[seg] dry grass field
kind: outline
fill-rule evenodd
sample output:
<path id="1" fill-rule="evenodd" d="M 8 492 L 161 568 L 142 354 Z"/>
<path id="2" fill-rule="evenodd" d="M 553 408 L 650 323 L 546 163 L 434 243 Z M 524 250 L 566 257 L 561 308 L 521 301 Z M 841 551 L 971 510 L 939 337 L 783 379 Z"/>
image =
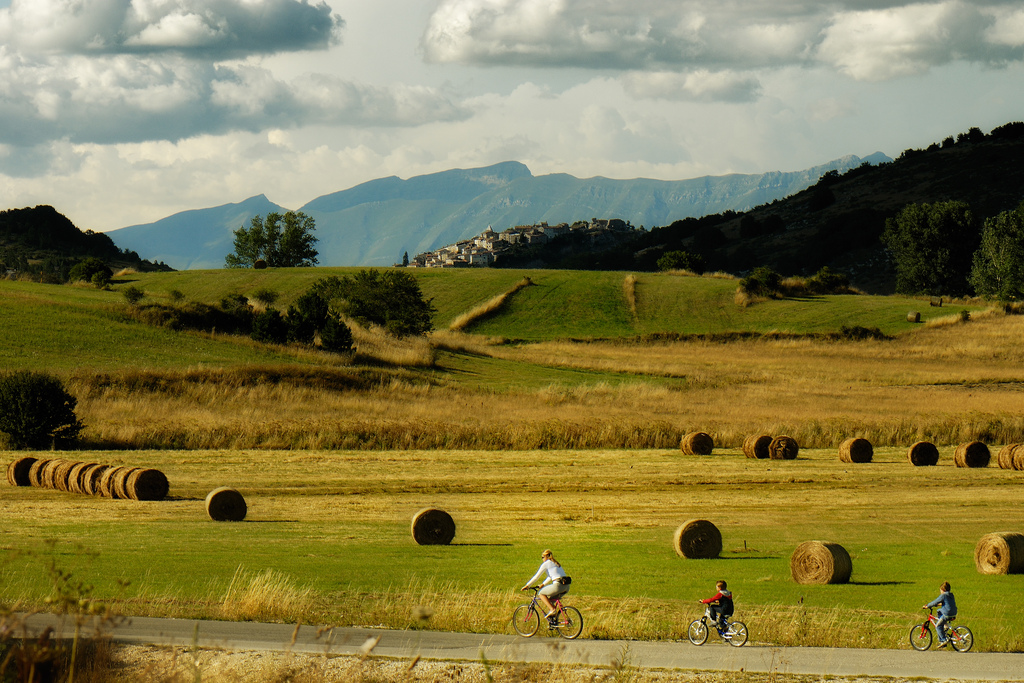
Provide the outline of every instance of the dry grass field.
<path id="1" fill-rule="evenodd" d="M 690 430 L 708 431 L 720 444 L 738 447 L 750 432 L 787 433 L 807 447 L 832 447 L 853 434 L 879 445 L 901 445 L 924 439 L 948 445 L 975 439 L 998 443 L 1024 441 L 1024 317 L 997 314 L 925 329 L 887 341 L 750 340 L 725 343 L 701 341 L 631 343 L 622 341 L 560 342 L 508 345 L 469 335 L 435 333 L 432 350 L 398 343 L 392 355 L 413 360 L 403 364 L 352 365 L 341 359 L 303 367 L 272 365 L 231 369 L 145 370 L 71 373 L 69 381 L 87 428 L 83 436 L 92 447 L 135 448 L 423 449 L 640 448 L 671 448 Z M 427 356 L 429 368 L 415 360 Z"/>

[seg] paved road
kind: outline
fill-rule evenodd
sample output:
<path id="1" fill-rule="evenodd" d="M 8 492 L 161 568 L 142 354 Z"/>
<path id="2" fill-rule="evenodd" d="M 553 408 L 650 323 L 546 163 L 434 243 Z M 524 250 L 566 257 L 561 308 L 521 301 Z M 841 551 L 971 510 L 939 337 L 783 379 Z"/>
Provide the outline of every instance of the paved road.
<path id="1" fill-rule="evenodd" d="M 127 643 L 190 646 L 236 650 L 287 651 L 312 653 L 361 654 L 372 644 L 372 655 L 408 659 L 418 654 L 426 659 L 476 661 L 555 662 L 607 666 L 614 660 L 640 667 L 692 670 L 770 672 L 815 675 L 918 677 L 937 679 L 1024 681 L 1024 654 L 931 651 L 847 649 L 841 648 L 789 648 L 748 645 L 738 648 L 710 641 L 702 647 L 673 642 L 566 640 L 542 637 L 526 639 L 510 635 L 479 634 L 352 628 L 321 630 L 311 626 L 234 622 L 185 620 L 133 617 L 108 631 L 116 641 Z M 50 626 L 59 635 L 71 637 L 76 625 L 70 617 L 36 614 L 25 620 L 31 634 Z M 82 632 L 90 632 L 89 623 Z"/>

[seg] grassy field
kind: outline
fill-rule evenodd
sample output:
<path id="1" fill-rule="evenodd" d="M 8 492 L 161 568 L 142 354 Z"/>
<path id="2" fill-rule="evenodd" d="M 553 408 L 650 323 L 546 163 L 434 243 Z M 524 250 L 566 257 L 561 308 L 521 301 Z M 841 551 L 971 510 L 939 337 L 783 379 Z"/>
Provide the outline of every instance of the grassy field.
<path id="1" fill-rule="evenodd" d="M 74 453 L 75 458 L 161 468 L 173 484 L 169 501 L 145 503 L 102 499 L 27 488 L 0 487 L 3 601 L 37 606 L 53 590 L 47 564 L 51 562 L 126 613 L 196 617 L 267 619 L 402 628 L 417 627 L 416 607 L 429 609 L 428 627 L 505 633 L 511 608 L 523 595 L 516 591 L 536 570 L 542 548 L 551 547 L 574 579 L 570 602 L 585 612 L 588 638 L 682 639 L 687 622 L 700 614 L 695 600 L 713 593 L 716 578 L 727 579 L 755 642 L 788 644 L 902 647 L 920 605 L 934 597 L 942 579 L 953 583 L 963 620 L 975 630 L 979 650 L 1024 648 L 1024 626 L 1017 607 L 1024 599 L 1024 576 L 979 576 L 971 559 L 975 543 L 986 532 L 1024 528 L 1019 496 L 1024 473 L 995 469 L 965 470 L 952 467 L 948 450 L 937 468 L 912 468 L 901 449 L 879 449 L 872 464 L 843 465 L 832 450 L 803 451 L 796 461 L 755 461 L 729 448 L 703 457 L 653 449 L 636 451 L 454 452 L 450 451 L 322 452 L 233 451 Z M 842 543 L 854 561 L 849 585 L 798 585 L 790 578 L 789 557 L 798 542 L 815 539 Z M 676 526 L 691 518 L 711 519 L 723 533 L 725 550 L 718 560 L 682 560 L 670 543 Z M 408 525 L 417 509 L 440 506 L 456 518 L 458 533 L 451 547 L 420 547 L 412 541 Z M 235 487 L 246 495 L 250 514 L 242 523 L 214 523 L 204 514 L 204 494 L 221 484 Z"/>
<path id="2" fill-rule="evenodd" d="M 948 578 L 982 649 L 1024 649 L 1024 626 L 1014 608 L 1024 597 L 1022 577 L 981 577 L 973 568 L 972 548 L 985 532 L 1024 530 L 1019 499 L 1024 472 L 950 467 L 952 446 L 976 438 L 991 445 L 1024 441 L 1024 317 L 985 312 L 976 304 L 932 309 L 902 297 L 821 297 L 736 305 L 734 280 L 657 274 L 476 271 L 416 273 L 438 309 L 438 328 L 510 290 L 528 274 L 532 282 L 462 334 L 439 331 L 428 339 L 397 343 L 360 330 L 354 357 L 263 345 L 231 335 L 172 331 L 132 322 L 118 288 L 133 282 L 155 300 L 169 300 L 172 289 L 206 303 L 265 287 L 278 290 L 284 306 L 316 279 L 341 269 L 300 269 L 293 271 L 214 271 L 122 276 L 114 291 L 0 281 L 0 365 L 57 373 L 77 398 L 85 449 L 71 458 L 160 468 L 172 479 L 172 498 L 161 503 L 130 503 L 0 485 L 0 601 L 38 607 L 64 572 L 125 613 L 501 631 L 544 547 L 552 547 L 575 579 L 572 601 L 587 614 L 587 637 L 679 638 L 718 577 L 728 579 L 755 641 L 788 644 L 902 647 L 916 610 Z M 855 558 L 851 585 L 800 587 L 789 578 L 788 558 L 797 542 L 814 539 L 840 542 Z M 650 333 L 833 332 L 841 326 L 879 327 L 895 339 L 839 342 L 810 338 L 642 341 Z M 724 533 L 726 548 L 720 560 L 683 561 L 670 548 L 673 529 L 695 516 L 713 520 Z M 419 548 L 410 539 L 409 522 L 416 510 L 429 505 L 449 509 L 460 526 L 455 546 Z M 803 446 L 799 461 L 749 461 L 736 449 L 749 433 L 790 434 Z M 205 516 L 203 497 L 222 484 L 242 490 L 251 506 L 246 523 L 216 525 Z M 867 437 L 876 445 L 876 463 L 839 464 L 834 448 L 849 435 Z M 941 467 L 914 470 L 904 462 L 907 446 L 920 439 L 933 440 L 944 453 Z M 714 457 L 683 457 L 676 450 L 682 434 L 709 431 L 718 445 Z M 906 323 L 910 308 L 921 310 L 930 325 Z M 428 607 L 429 621 L 417 620 L 415 607 Z"/>

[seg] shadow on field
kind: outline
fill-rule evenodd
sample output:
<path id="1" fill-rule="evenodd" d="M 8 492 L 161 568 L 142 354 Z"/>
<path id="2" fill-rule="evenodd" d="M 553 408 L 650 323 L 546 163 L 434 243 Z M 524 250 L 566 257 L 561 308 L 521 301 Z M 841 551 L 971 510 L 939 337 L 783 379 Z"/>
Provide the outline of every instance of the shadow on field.
<path id="1" fill-rule="evenodd" d="M 879 581 L 875 582 L 855 581 L 851 581 L 847 582 L 851 585 L 870 586 L 889 586 L 904 585 L 912 583 L 908 581 Z"/>
<path id="2" fill-rule="evenodd" d="M 510 547 L 514 544 L 510 543 L 453 543 L 448 544 L 454 546 L 472 546 L 495 547 Z"/>

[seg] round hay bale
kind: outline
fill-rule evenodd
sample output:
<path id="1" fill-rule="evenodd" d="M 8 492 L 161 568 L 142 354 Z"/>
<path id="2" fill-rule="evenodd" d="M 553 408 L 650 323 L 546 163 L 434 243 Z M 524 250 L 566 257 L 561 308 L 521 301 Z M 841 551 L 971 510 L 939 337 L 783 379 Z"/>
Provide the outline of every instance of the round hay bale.
<path id="1" fill-rule="evenodd" d="M 957 467 L 978 468 L 983 468 L 988 466 L 991 456 L 989 449 L 985 444 L 979 441 L 973 441 L 967 443 L 961 444 L 957 447 L 954 453 L 954 463 Z"/>
<path id="2" fill-rule="evenodd" d="M 31 465 L 29 472 L 29 477 L 30 485 L 36 487 L 44 487 L 42 478 L 44 466 L 50 461 L 46 459 L 39 459 Z"/>
<path id="3" fill-rule="evenodd" d="M 863 438 L 848 438 L 841 443 L 839 449 L 839 458 L 842 462 L 849 463 L 868 463 L 872 461 L 873 455 L 873 448 L 871 443 L 867 440 Z"/>
<path id="4" fill-rule="evenodd" d="M 53 489 L 57 489 L 57 471 L 66 461 L 59 459 L 49 459 L 43 467 L 40 475 L 40 479 L 44 488 Z"/>
<path id="5" fill-rule="evenodd" d="M 69 483 L 70 473 L 75 466 L 80 463 L 70 460 L 62 460 L 58 466 L 53 470 L 53 483 L 55 489 L 66 492 L 70 492 Z"/>
<path id="6" fill-rule="evenodd" d="M 680 446 L 683 453 L 690 455 L 709 455 L 712 453 L 714 446 L 713 438 L 708 434 L 704 432 L 693 432 L 684 436 L 681 440 Z"/>
<path id="7" fill-rule="evenodd" d="M 68 492 L 80 494 L 84 492 L 81 487 L 82 485 L 81 476 L 85 469 L 91 465 L 91 463 L 83 462 L 77 462 L 71 469 L 67 478 Z"/>
<path id="8" fill-rule="evenodd" d="M 247 513 L 247 506 L 243 496 L 237 490 L 227 487 L 220 487 L 209 492 L 205 500 L 207 513 L 213 521 L 243 521 Z"/>
<path id="9" fill-rule="evenodd" d="M 721 532 L 711 521 L 700 519 L 694 519 L 686 522 L 676 529 L 673 539 L 673 546 L 677 554 L 688 559 L 706 559 L 717 558 L 720 554 L 723 546 Z"/>
<path id="10" fill-rule="evenodd" d="M 169 484 L 167 478 L 161 471 L 154 469 L 136 468 L 128 477 L 126 483 L 126 489 L 129 497 L 134 500 L 141 501 L 162 501 L 169 491 Z"/>
<path id="11" fill-rule="evenodd" d="M 916 311 L 910 311 L 907 315 L 907 322 L 915 323 L 919 323 L 921 316 L 920 312 Z"/>
<path id="12" fill-rule="evenodd" d="M 769 447 L 772 441 L 772 437 L 768 435 L 760 435 L 756 434 L 746 437 L 743 443 L 743 451 L 747 458 L 764 459 L 769 458 Z"/>
<path id="13" fill-rule="evenodd" d="M 128 468 L 120 466 L 110 466 L 102 472 L 97 488 L 99 495 L 109 498 L 119 498 L 116 488 L 116 478 L 121 477 L 121 472 Z"/>
<path id="14" fill-rule="evenodd" d="M 132 499 L 127 485 L 129 477 L 135 472 L 142 468 L 130 467 L 122 467 L 118 473 L 114 475 L 114 487 L 117 498 L 125 500 Z"/>
<path id="15" fill-rule="evenodd" d="M 7 475 L 8 483 L 14 486 L 32 486 L 29 476 L 32 466 L 37 462 L 36 458 L 26 456 L 18 459 L 10 463 L 7 470 Z"/>
<path id="16" fill-rule="evenodd" d="M 420 545 L 449 545 L 456 535 L 456 525 L 451 515 L 442 510 L 431 508 L 425 508 L 416 513 L 412 519 L 411 532 L 416 543 Z"/>
<path id="17" fill-rule="evenodd" d="M 85 468 L 81 476 L 81 484 L 82 492 L 89 495 L 102 495 L 100 483 L 104 472 L 111 467 L 104 464 L 92 464 Z"/>
<path id="18" fill-rule="evenodd" d="M 997 456 L 997 463 L 999 468 L 1010 470 L 1014 469 L 1014 451 L 1019 444 L 1011 443 L 1003 446 Z"/>
<path id="19" fill-rule="evenodd" d="M 778 436 L 773 439 L 769 445 L 769 455 L 770 459 L 781 460 L 789 460 L 796 459 L 799 451 L 799 446 L 795 439 L 788 436 Z"/>
<path id="20" fill-rule="evenodd" d="M 933 466 L 937 464 L 939 459 L 939 452 L 936 446 L 930 442 L 924 441 L 920 441 L 912 445 L 908 451 L 908 459 L 911 464 L 915 466 Z"/>
<path id="21" fill-rule="evenodd" d="M 1013 469 L 1019 471 L 1024 471 L 1024 443 L 1014 448 L 1012 457 Z"/>
<path id="22" fill-rule="evenodd" d="M 976 568 L 981 574 L 1019 574 L 1024 573 L 1024 534 L 1013 532 L 999 532 L 988 534 L 982 537 L 976 546 L 974 556 Z"/>
<path id="23" fill-rule="evenodd" d="M 848 583 L 852 572 L 852 561 L 847 551 L 840 544 L 818 541 L 806 541 L 798 546 L 791 557 L 791 573 L 795 582 L 802 584 L 835 584 Z"/>

